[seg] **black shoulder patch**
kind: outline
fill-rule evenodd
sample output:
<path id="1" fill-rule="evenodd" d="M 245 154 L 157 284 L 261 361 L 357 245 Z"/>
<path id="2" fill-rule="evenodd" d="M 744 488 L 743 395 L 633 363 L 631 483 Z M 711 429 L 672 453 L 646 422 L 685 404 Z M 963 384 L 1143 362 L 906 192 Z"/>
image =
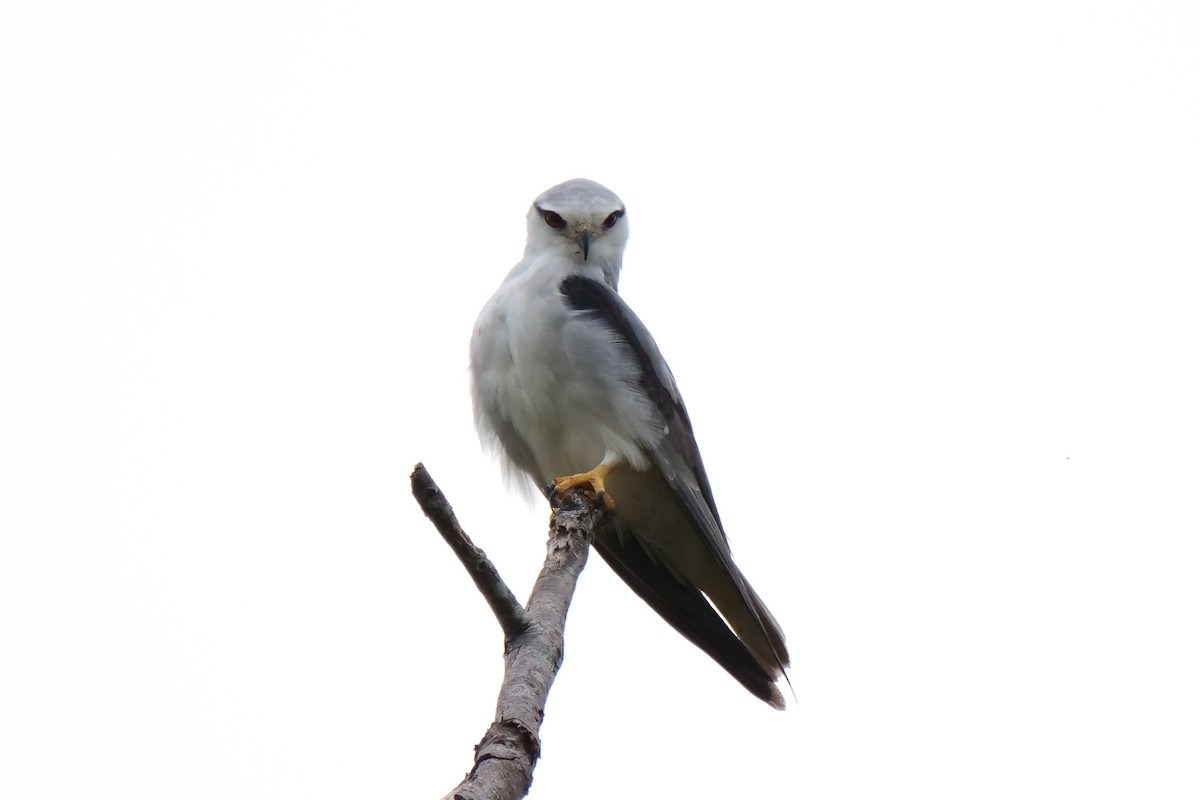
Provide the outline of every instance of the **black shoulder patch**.
<path id="1" fill-rule="evenodd" d="M 613 311 L 615 307 L 607 294 L 610 290 L 602 284 L 592 279 L 577 275 L 573 275 L 564 279 L 560 285 L 560 292 L 572 308 L 581 311 Z M 620 316 L 612 313 L 605 313 L 606 317 Z"/>
<path id="2" fill-rule="evenodd" d="M 645 330 L 640 322 L 636 321 L 628 307 L 611 288 L 604 284 L 589 278 L 575 275 L 565 278 L 560 285 L 560 291 L 570 307 L 578 311 L 592 313 L 620 336 L 636 360 L 641 373 L 641 384 L 648 397 L 659 409 L 668 424 L 673 424 L 673 420 L 682 410 L 670 391 L 661 380 L 654 360 L 657 349 L 651 341 L 644 341 L 641 330 Z"/>

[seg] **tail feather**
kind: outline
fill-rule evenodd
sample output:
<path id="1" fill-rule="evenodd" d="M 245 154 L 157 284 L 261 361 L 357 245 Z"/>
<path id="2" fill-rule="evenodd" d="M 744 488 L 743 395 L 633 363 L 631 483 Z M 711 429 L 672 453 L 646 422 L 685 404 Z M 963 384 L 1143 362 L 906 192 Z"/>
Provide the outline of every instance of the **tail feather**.
<path id="1" fill-rule="evenodd" d="M 755 594 L 755 599 L 766 636 L 777 655 L 778 668 L 768 668 L 750 647 L 737 636 L 698 589 L 680 581 L 676 575 L 649 556 L 633 537 L 621 537 L 611 528 L 602 528 L 596 532 L 594 547 L 614 571 L 669 624 L 712 658 L 753 694 L 779 710 L 785 707 L 785 701 L 776 683 L 787 658 L 779 628 Z"/>

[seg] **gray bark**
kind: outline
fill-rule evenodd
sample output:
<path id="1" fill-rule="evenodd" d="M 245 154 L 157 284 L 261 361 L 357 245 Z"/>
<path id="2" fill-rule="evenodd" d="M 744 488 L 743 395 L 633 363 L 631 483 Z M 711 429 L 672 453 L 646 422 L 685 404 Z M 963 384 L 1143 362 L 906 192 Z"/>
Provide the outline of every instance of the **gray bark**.
<path id="1" fill-rule="evenodd" d="M 586 493 L 577 489 L 555 500 L 546 559 L 525 607 L 520 605 L 481 549 L 474 545 L 460 527 L 447 500 L 422 465 L 418 463 L 411 477 L 413 495 L 463 564 L 492 609 L 504 633 L 505 670 L 497 702 L 496 717 L 475 749 L 474 765 L 464 779 L 444 800 L 517 800 L 527 795 L 541 745 L 538 736 L 549 691 L 563 658 L 563 635 L 569 606 L 578 577 L 587 561 L 593 527 L 601 513 Z"/>

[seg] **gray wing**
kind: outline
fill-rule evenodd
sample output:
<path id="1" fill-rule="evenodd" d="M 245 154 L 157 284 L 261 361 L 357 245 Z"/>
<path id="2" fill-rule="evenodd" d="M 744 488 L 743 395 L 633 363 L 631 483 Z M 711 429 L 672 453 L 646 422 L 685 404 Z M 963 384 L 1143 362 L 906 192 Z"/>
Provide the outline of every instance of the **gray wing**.
<path id="1" fill-rule="evenodd" d="M 691 481 L 716 525 L 712 545 L 728 554 L 728 542 L 720 523 L 711 489 L 694 436 L 692 425 L 672 374 L 649 332 L 620 296 L 605 284 L 580 276 L 572 276 L 562 282 L 561 291 L 571 308 L 592 314 L 612 331 L 630 351 L 638 364 L 642 389 L 661 414 L 667 432 L 664 441 L 674 466 L 679 467 L 685 477 Z M 672 481 L 672 475 L 667 474 L 668 481 Z"/>
<path id="2" fill-rule="evenodd" d="M 776 622 L 733 562 L 688 414 L 672 375 L 648 330 L 619 296 L 606 284 L 574 275 L 564 280 L 560 290 L 570 307 L 595 316 L 629 349 L 639 367 L 640 387 L 661 414 L 665 437 L 649 454 L 706 547 L 737 589 L 748 615 L 757 625 L 761 646 L 753 649 L 735 635 L 697 588 L 684 583 L 643 549 L 633 537 L 621 537 L 616 531 L 598 532 L 596 549 L 630 587 L 674 627 L 712 657 L 756 695 L 776 706 L 783 704 L 774 681 L 788 664 L 787 650 Z"/>

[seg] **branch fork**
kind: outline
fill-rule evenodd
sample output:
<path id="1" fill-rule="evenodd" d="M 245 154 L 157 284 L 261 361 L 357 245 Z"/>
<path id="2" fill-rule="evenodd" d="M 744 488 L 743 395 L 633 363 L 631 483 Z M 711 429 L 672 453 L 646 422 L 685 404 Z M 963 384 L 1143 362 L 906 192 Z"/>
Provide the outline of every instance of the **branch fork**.
<path id="1" fill-rule="evenodd" d="M 527 795 L 540 748 L 538 735 L 550 687 L 562 662 L 566 616 L 578 577 L 587 561 L 593 529 L 602 514 L 584 488 L 575 489 L 555 498 L 546 559 L 526 604 L 522 606 L 482 550 L 474 544 L 460 526 L 448 501 L 422 464 L 417 464 L 411 476 L 412 492 L 419 505 L 460 560 L 500 624 L 504 637 L 505 667 L 494 720 L 475 749 L 475 763 L 465 779 L 443 800 L 516 800 Z"/>

